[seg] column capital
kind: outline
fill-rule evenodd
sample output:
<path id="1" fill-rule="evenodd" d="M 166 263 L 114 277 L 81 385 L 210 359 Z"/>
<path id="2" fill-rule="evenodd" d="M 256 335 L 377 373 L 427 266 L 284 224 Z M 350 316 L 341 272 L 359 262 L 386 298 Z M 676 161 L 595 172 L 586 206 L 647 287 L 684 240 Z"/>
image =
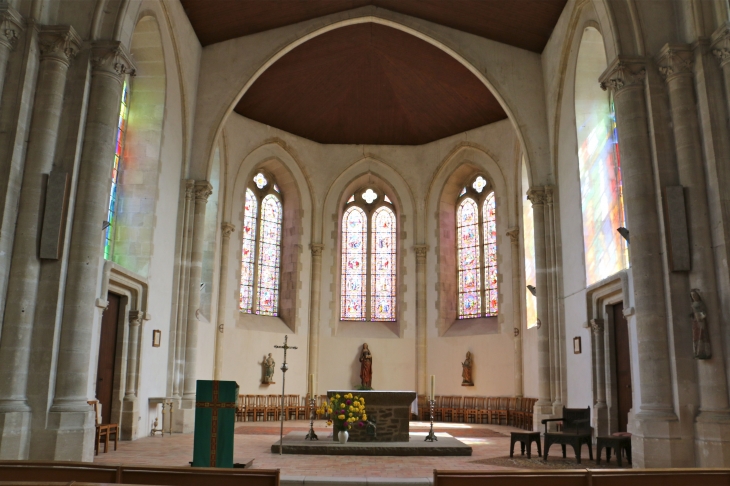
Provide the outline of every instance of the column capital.
<path id="1" fill-rule="evenodd" d="M 713 53 L 720 63 L 722 68 L 730 62 L 730 22 L 725 22 L 720 28 L 713 33 L 711 43 L 712 54 Z"/>
<path id="2" fill-rule="evenodd" d="M 222 234 L 224 238 L 229 238 L 231 234 L 235 231 L 235 227 L 232 223 L 225 222 L 221 224 L 221 226 Z"/>
<path id="3" fill-rule="evenodd" d="M 64 25 L 57 25 L 53 26 L 45 26 L 40 29 L 38 36 L 41 59 L 54 59 L 68 65 L 78 52 L 81 46 L 82 40 L 72 26 Z"/>
<path id="4" fill-rule="evenodd" d="M 592 329 L 595 334 L 599 334 L 603 332 L 604 330 L 604 323 L 603 319 L 597 319 L 591 319 L 590 321 L 590 325 Z"/>
<path id="5" fill-rule="evenodd" d="M 203 201 L 207 202 L 208 197 L 212 194 L 213 190 L 212 185 L 208 181 L 203 180 L 199 181 L 196 181 L 194 185 L 194 192 L 196 201 Z"/>
<path id="6" fill-rule="evenodd" d="M 667 43 L 660 51 L 656 58 L 656 62 L 659 70 L 664 80 L 668 83 L 675 78 L 683 76 L 692 76 L 693 70 L 693 58 L 694 54 L 691 46 L 683 44 L 671 44 Z"/>
<path id="7" fill-rule="evenodd" d="M 92 48 L 91 65 L 94 73 L 101 73 L 114 76 L 118 78 L 126 74 L 134 76 L 136 72 L 135 67 L 127 50 L 119 41 L 98 41 L 93 44 Z"/>
<path id="8" fill-rule="evenodd" d="M 310 247 L 311 255 L 316 257 L 320 257 L 322 254 L 324 248 L 324 244 L 310 243 Z"/>
<path id="9" fill-rule="evenodd" d="M 13 50 L 17 43 L 19 33 L 25 29 L 25 22 L 21 15 L 13 8 L 6 4 L 2 4 L 0 7 L 0 46 L 3 46 L 10 50 Z"/>
<path id="10" fill-rule="evenodd" d="M 616 95 L 626 90 L 639 88 L 643 88 L 646 75 L 645 59 L 637 58 L 619 57 L 609 66 L 599 78 L 600 86 L 603 90 L 611 90 Z"/>
<path id="11" fill-rule="evenodd" d="M 417 260 L 417 263 L 425 263 L 429 247 L 428 245 L 414 245 L 413 248 L 415 252 Z"/>
<path id="12" fill-rule="evenodd" d="M 531 187 L 527 192 L 527 197 L 531 202 L 533 206 L 540 205 L 544 205 L 546 201 L 547 197 L 546 192 L 544 187 L 537 186 L 535 187 Z"/>
<path id="13" fill-rule="evenodd" d="M 141 325 L 142 322 L 144 317 L 144 312 L 137 310 L 133 310 L 129 312 L 129 322 L 131 326 L 137 326 Z"/>
<path id="14" fill-rule="evenodd" d="M 192 200 L 194 195 L 194 189 L 195 181 L 191 179 L 184 180 L 185 184 L 185 199 L 188 200 Z"/>
<path id="15" fill-rule="evenodd" d="M 518 244 L 519 242 L 519 235 L 520 231 L 519 227 L 514 227 L 509 229 L 506 233 L 507 237 L 508 235 L 512 244 Z"/>

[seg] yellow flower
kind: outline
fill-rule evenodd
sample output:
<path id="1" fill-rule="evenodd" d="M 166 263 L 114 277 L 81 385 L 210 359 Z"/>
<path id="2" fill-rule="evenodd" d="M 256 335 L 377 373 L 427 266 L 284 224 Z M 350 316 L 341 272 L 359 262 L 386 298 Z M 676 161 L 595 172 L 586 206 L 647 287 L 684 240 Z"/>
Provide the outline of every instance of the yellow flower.
<path id="1" fill-rule="evenodd" d="M 333 408 L 328 408 L 328 413 L 331 414 L 333 410 L 331 409 Z"/>
<path id="2" fill-rule="evenodd" d="M 350 418 L 351 417 L 353 416 L 353 413 L 350 413 L 348 414 Z"/>
<path id="3" fill-rule="evenodd" d="M 345 415 L 338 415 L 338 419 L 340 420 L 344 420 L 345 419 Z"/>
<path id="4" fill-rule="evenodd" d="M 365 414 L 362 415 L 362 420 L 367 420 L 367 415 Z"/>
<path id="5" fill-rule="evenodd" d="M 332 425 L 332 421 L 330 420 L 327 421 L 327 426 L 331 426 Z"/>
<path id="6" fill-rule="evenodd" d="M 341 395 L 337 394 L 336 393 L 335 398 L 339 399 L 341 397 L 339 396 Z"/>

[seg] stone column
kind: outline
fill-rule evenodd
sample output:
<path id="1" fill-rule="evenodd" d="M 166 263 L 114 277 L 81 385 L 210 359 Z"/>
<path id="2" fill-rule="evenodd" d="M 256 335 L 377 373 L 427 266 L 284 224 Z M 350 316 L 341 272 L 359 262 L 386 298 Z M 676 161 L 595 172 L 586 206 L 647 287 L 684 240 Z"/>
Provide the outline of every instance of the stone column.
<path id="1" fill-rule="evenodd" d="M 644 85 L 646 73 L 643 59 L 619 58 L 601 75 L 601 88 L 613 90 L 622 160 L 623 195 L 628 228 L 631 232 L 630 251 L 635 313 L 628 325 L 635 330 L 636 362 L 632 362 L 632 368 L 638 369 L 639 387 L 634 387 L 634 393 L 638 392 L 640 400 L 634 398 L 635 422 L 632 428 L 632 446 L 637 467 L 671 467 L 676 457 L 671 444 L 678 431 L 678 420 L 673 408 L 668 335 L 660 234 L 658 200 L 654 178 Z"/>
<path id="2" fill-rule="evenodd" d="M 200 286 L 202 271 L 202 262 L 205 210 L 208 198 L 212 193 L 212 185 L 207 181 L 196 181 L 195 186 L 195 199 L 193 232 L 190 265 L 190 277 L 188 301 L 185 352 L 185 364 L 182 409 L 194 409 L 196 389 L 196 372 L 197 350 L 198 320 L 200 301 Z"/>
<path id="3" fill-rule="evenodd" d="M 216 337 L 215 357 L 214 380 L 221 380 L 223 353 L 223 341 L 226 316 L 227 294 L 228 265 L 230 242 L 230 236 L 235 230 L 235 226 L 230 223 L 224 222 L 221 226 L 222 241 L 221 242 L 221 255 L 218 298 L 217 318 L 218 322 Z"/>
<path id="4" fill-rule="evenodd" d="M 427 290 L 426 269 L 427 255 L 429 247 L 426 245 L 415 245 L 414 249 L 416 256 L 416 296 L 417 300 L 416 309 L 416 343 L 417 393 L 423 395 L 428 394 L 427 379 Z"/>
<path id="5" fill-rule="evenodd" d="M 18 35 L 24 28 L 24 22 L 20 14 L 7 4 L 2 4 L 0 7 L 0 108 L 2 108 L 2 96 L 8 60 L 17 43 Z"/>
<path id="6" fill-rule="evenodd" d="M 723 26 L 716 31 L 712 36 L 712 51 L 720 63 L 723 73 L 725 89 L 725 100 L 727 104 L 728 113 L 730 113 L 730 22 L 726 22 Z"/>
<path id="7" fill-rule="evenodd" d="M 312 268 L 310 296 L 309 337 L 309 374 L 314 375 L 314 389 L 313 394 L 317 395 L 318 377 L 318 355 L 320 316 L 321 282 L 321 264 L 324 245 L 312 243 L 310 246 L 312 261 L 311 259 Z"/>
<path id="8" fill-rule="evenodd" d="M 509 236 L 511 245 L 512 281 L 513 322 L 514 328 L 514 380 L 515 394 L 518 398 L 523 396 L 523 366 L 522 343 L 522 331 L 521 294 L 520 290 L 521 286 L 520 261 L 521 256 L 519 250 L 519 228 L 516 227 L 509 230 L 506 234 Z"/>
<path id="9" fill-rule="evenodd" d="M 562 332 L 560 324 L 558 300 L 560 293 L 558 286 L 558 262 L 554 202 L 555 187 L 548 184 L 545 188 L 546 202 L 545 212 L 546 222 L 546 250 L 548 254 L 548 282 L 549 292 L 548 305 L 550 316 L 550 327 L 551 335 L 550 350 L 552 368 L 551 381 L 553 404 L 553 415 L 562 416 L 563 403 L 562 399 L 563 391 L 562 368 Z"/>
<path id="10" fill-rule="evenodd" d="M 604 323 L 603 319 L 591 319 L 590 323 L 593 334 L 594 351 L 595 355 L 594 357 L 596 370 L 596 402 L 594 405 L 594 413 L 593 418 L 596 431 L 596 436 L 606 436 L 610 434 L 608 420 L 608 412 L 606 400 L 606 377 L 605 354 L 605 338 Z"/>
<path id="11" fill-rule="evenodd" d="M 7 295 L 7 303 L 0 344 L 0 402 L 0 459 L 26 459 L 28 453 L 30 409 L 27 403 L 27 389 L 33 327 L 36 311 L 41 264 L 38 252 L 43 197 L 46 187 L 46 179 L 53 165 L 69 64 L 78 51 L 81 39 L 70 26 L 53 26 L 42 29 L 39 33 L 39 41 L 41 57 L 20 198 Z"/>
<path id="12" fill-rule="evenodd" d="M 134 72 L 131 60 L 119 41 L 99 41 L 92 48 L 92 74 L 85 131 L 78 178 L 67 272 L 64 304 L 56 371 L 55 394 L 48 418 L 49 440 L 48 447 L 54 451 L 54 460 L 93 460 L 94 415 L 88 403 L 87 391 L 94 366 L 91 362 L 94 330 L 100 319 L 99 311 L 94 305 L 100 289 L 100 266 L 103 260 L 102 224 L 105 220 L 108 206 L 111 174 L 123 79 L 125 74 Z"/>
<path id="13" fill-rule="evenodd" d="M 533 207 L 535 251 L 537 316 L 539 324 L 537 328 L 538 366 L 538 400 L 535 404 L 533 430 L 543 430 L 540 421 L 545 418 L 551 418 L 553 411 L 551 397 L 550 371 L 551 367 L 550 352 L 550 336 L 549 332 L 550 322 L 548 299 L 548 277 L 545 220 L 545 210 L 546 194 L 543 187 L 533 187 L 528 191 L 527 196 Z"/>
<path id="14" fill-rule="evenodd" d="M 136 437 L 139 412 L 139 407 L 137 394 L 139 343 L 141 326 L 143 322 L 144 313 L 137 310 L 129 311 L 129 323 L 126 372 L 125 387 L 125 393 L 122 404 L 121 439 L 128 440 L 132 440 Z"/>
<path id="15" fill-rule="evenodd" d="M 187 319 L 187 301 L 189 286 L 190 257 L 192 233 L 194 200 L 194 180 L 185 180 L 185 194 L 183 203 L 182 236 L 177 303 L 177 311 L 176 316 L 174 350 L 172 366 L 172 395 L 178 400 L 182 395 L 185 358 L 185 334 Z"/>
<path id="16" fill-rule="evenodd" d="M 713 358 L 696 360 L 699 380 L 700 410 L 695 427 L 698 465 L 702 467 L 726 467 L 730 465 L 730 457 L 724 459 L 723 449 L 730 446 L 730 415 L 727 384 L 722 345 L 721 310 L 717 293 L 717 280 L 709 214 L 708 196 L 704 172 L 702 142 L 700 133 L 692 66 L 694 53 L 689 46 L 667 44 L 659 53 L 658 61 L 659 69 L 666 81 L 669 95 L 680 184 L 684 187 L 690 241 L 691 269 L 688 274 L 690 289 L 698 289 L 707 309 L 706 324 L 708 328 Z M 689 296 L 683 296 L 689 302 Z"/>

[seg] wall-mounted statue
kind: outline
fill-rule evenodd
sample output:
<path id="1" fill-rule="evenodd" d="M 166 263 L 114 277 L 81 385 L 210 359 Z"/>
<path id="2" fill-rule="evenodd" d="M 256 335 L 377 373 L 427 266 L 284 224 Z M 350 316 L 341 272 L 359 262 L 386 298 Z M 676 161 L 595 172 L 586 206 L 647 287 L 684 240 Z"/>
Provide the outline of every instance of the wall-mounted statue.
<path id="1" fill-rule="evenodd" d="M 264 384 L 274 384 L 273 378 L 275 367 L 275 362 L 273 358 L 271 352 L 267 355 L 269 356 L 264 359 L 263 364 L 264 370 L 264 374 L 262 382 Z"/>
<path id="2" fill-rule="evenodd" d="M 693 322 L 693 351 L 695 359 L 711 359 L 712 353 L 706 319 L 707 317 L 707 309 L 701 297 L 699 289 L 692 289 L 690 292 Z"/>
<path id="3" fill-rule="evenodd" d="M 462 386 L 474 386 L 472 378 L 472 361 L 471 352 L 466 352 L 466 358 L 464 362 L 462 362 Z"/>
<path id="4" fill-rule="evenodd" d="M 372 355 L 370 351 L 367 343 L 364 343 L 362 349 L 361 354 L 359 360 L 361 364 L 360 379 L 361 377 L 361 386 L 368 389 L 372 388 Z"/>

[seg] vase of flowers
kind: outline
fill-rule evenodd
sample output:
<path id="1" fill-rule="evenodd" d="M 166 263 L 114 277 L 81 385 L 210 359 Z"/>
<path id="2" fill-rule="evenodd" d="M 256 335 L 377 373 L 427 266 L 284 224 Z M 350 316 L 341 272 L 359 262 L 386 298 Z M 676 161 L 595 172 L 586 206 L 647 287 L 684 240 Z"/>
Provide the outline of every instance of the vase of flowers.
<path id="1" fill-rule="evenodd" d="M 328 425 L 334 425 L 335 438 L 342 444 L 346 443 L 349 437 L 349 431 L 356 427 L 363 428 L 366 426 L 367 416 L 365 409 L 365 402 L 364 398 L 350 393 L 342 395 L 336 394 L 330 398 L 327 411 L 329 415 Z"/>

